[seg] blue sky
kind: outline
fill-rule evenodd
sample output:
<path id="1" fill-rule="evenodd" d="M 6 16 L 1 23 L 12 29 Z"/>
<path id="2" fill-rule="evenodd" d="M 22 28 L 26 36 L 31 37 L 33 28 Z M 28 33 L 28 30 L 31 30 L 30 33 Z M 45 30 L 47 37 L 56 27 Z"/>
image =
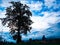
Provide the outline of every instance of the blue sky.
<path id="1" fill-rule="evenodd" d="M 6 16 L 4 14 L 6 13 L 6 9 L 5 11 L 6 7 L 10 7 L 8 6 L 12 5 L 7 2 L 14 1 L 19 1 L 24 4 L 27 4 L 29 6 L 32 13 L 32 17 L 31 18 L 34 23 L 31 25 L 32 27 L 31 33 L 30 34 L 29 32 L 27 37 L 23 35 L 22 37 L 24 37 L 21 39 L 25 39 L 29 38 L 27 39 L 34 37 L 33 39 L 38 38 L 39 38 L 39 36 L 42 37 L 42 35 L 46 35 L 46 37 L 50 37 L 55 36 L 56 37 L 60 37 L 58 34 L 60 34 L 60 25 L 59 27 L 60 23 L 60 0 L 0 0 L 0 18 L 2 18 Z M 7 26 L 2 26 L 1 21 L 0 22 L 0 27 L 1 31 L 0 29 L 1 32 L 2 30 L 6 32 L 9 31 L 9 28 L 5 27 Z M 36 33 L 37 32 L 39 33 Z M 53 34 L 52 35 L 52 33 L 53 33 Z M 35 35 L 34 36 L 34 34 L 35 34 Z M 40 35 L 38 35 L 38 34 L 39 34 Z"/>

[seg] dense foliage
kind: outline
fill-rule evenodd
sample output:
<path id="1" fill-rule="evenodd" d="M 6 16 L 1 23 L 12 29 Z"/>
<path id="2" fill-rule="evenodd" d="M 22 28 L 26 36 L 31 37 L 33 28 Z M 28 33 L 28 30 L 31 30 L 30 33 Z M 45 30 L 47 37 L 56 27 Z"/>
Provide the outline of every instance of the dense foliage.
<path id="1" fill-rule="evenodd" d="M 6 8 L 6 15 L 5 13 L 6 17 L 7 18 L 3 18 L 2 23 L 3 25 L 7 25 L 5 24 L 8 23 L 8 27 L 10 28 L 10 33 L 13 35 L 14 34 L 13 38 L 16 40 L 16 38 L 18 43 L 20 41 L 18 40 L 22 40 L 19 38 L 21 38 L 20 34 L 22 33 L 26 34 L 28 33 L 26 32 L 31 30 L 31 26 L 29 26 L 33 23 L 31 19 L 29 18 L 33 15 L 32 14 L 29 9 L 29 8 L 25 3 L 25 5 L 19 2 L 12 2 L 14 1 L 10 2 L 12 5 L 12 6 Z"/>

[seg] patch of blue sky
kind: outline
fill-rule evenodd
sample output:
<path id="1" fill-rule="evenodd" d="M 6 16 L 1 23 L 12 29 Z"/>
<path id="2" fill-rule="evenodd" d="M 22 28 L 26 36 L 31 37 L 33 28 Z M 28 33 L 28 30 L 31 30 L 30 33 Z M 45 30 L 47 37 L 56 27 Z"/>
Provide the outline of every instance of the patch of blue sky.
<path id="1" fill-rule="evenodd" d="M 44 0 L 37 0 L 39 1 L 43 3 L 44 3 Z"/>
<path id="2" fill-rule="evenodd" d="M 57 27 L 60 29 L 60 22 L 58 22 L 56 26 Z"/>
<path id="3" fill-rule="evenodd" d="M 39 1 L 43 3 L 44 3 L 44 0 L 30 0 L 35 2 Z"/>
<path id="4" fill-rule="evenodd" d="M 60 11 L 60 0 L 57 0 L 53 2 L 52 3 L 51 5 L 53 6 L 48 5 L 47 7 L 44 2 L 43 6 L 42 4 L 42 10 L 41 8 L 40 13 L 43 12 L 55 12 Z M 49 6 L 50 6 L 50 7 L 49 8 Z"/>
<path id="5" fill-rule="evenodd" d="M 57 23 L 53 25 L 51 25 L 53 26 L 49 28 L 44 31 L 43 32 L 48 35 L 45 35 L 49 37 L 48 38 L 50 37 L 53 38 L 51 37 L 55 38 L 60 38 L 60 34 L 59 36 L 60 32 L 59 34 L 60 30 L 60 22 Z M 55 36 L 56 37 L 54 37 L 54 36 Z"/>
<path id="6" fill-rule="evenodd" d="M 53 31 L 51 30 L 55 31 L 59 31 L 60 33 L 60 22 L 54 24 L 52 24 L 50 28 L 48 28 L 47 32 L 48 30 Z"/>
<path id="7" fill-rule="evenodd" d="M 22 2 L 27 1 L 27 4 L 35 3 L 39 0 L 21 0 L 24 1 Z"/>
<path id="8" fill-rule="evenodd" d="M 41 12 L 48 11 L 48 7 L 43 5 L 41 10 L 39 11 Z"/>
<path id="9" fill-rule="evenodd" d="M 43 14 L 38 15 L 42 17 L 45 15 Z"/>
<path id="10" fill-rule="evenodd" d="M 5 10 L 5 7 L 1 7 L 0 5 L 0 10 L 3 11 Z"/>
<path id="11" fill-rule="evenodd" d="M 60 11 L 60 7 L 52 10 L 56 12 L 59 11 Z"/>
<path id="12" fill-rule="evenodd" d="M 36 3 L 38 1 L 44 3 L 44 0 L 27 0 L 29 4 L 34 3 Z"/>
<path id="13" fill-rule="evenodd" d="M 33 10 L 32 12 L 36 14 L 34 15 L 37 15 L 38 17 L 39 11 Z"/>
<path id="14" fill-rule="evenodd" d="M 56 17 L 60 17 L 60 13 L 59 15 Z"/>
<path id="15" fill-rule="evenodd" d="M 60 7 L 56 8 L 54 8 L 53 6 L 49 8 L 43 8 L 42 11 L 54 12 L 56 12 L 60 11 Z"/>
<path id="16" fill-rule="evenodd" d="M 34 1 L 35 2 L 40 0 L 28 0 L 30 1 Z"/>
<path id="17" fill-rule="evenodd" d="M 34 10 L 32 11 L 33 13 L 32 12 L 33 16 L 39 16 L 43 17 L 44 15 L 45 14 L 41 14 L 40 11 L 36 11 Z"/>
<path id="18" fill-rule="evenodd" d="M 60 4 L 60 0 L 56 0 L 56 3 L 59 4 Z"/>
<path id="19" fill-rule="evenodd" d="M 48 7 L 43 5 L 41 11 L 40 9 L 40 13 L 43 12 L 56 12 L 60 11 L 60 7 L 56 8 L 53 7 L 53 6 L 49 8 Z"/>
<path id="20" fill-rule="evenodd" d="M 0 0 L 0 5 L 2 2 L 2 0 Z"/>

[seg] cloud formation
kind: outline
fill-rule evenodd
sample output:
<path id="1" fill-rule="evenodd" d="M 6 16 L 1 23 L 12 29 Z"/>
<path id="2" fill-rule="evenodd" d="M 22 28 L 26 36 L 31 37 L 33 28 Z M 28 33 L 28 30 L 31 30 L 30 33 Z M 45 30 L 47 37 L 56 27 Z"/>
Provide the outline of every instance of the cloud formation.
<path id="1" fill-rule="evenodd" d="M 29 6 L 33 16 L 31 18 L 33 20 L 34 23 L 31 25 L 32 26 L 32 30 L 31 31 L 32 33 L 37 31 L 41 31 L 42 32 L 43 31 L 44 34 L 49 34 L 47 29 L 50 29 L 49 32 L 52 32 L 52 30 L 54 31 L 54 30 L 58 30 L 59 28 L 56 28 L 57 25 L 56 24 L 60 22 L 60 1 L 59 0 L 40 0 L 40 1 L 39 0 L 21 0 L 21 1 L 20 0 L 9 0 L 7 1 L 7 0 L 2 0 L 2 3 L 0 4 L 0 7 L 4 7 L 4 10 L 1 9 L 1 8 L 0 8 L 0 17 L 5 17 L 4 13 L 5 14 L 5 9 L 6 9 L 6 7 L 10 6 L 11 4 L 7 3 L 11 1 L 20 1 L 21 3 L 26 4 Z M 30 36 L 30 37 L 34 37 L 35 35 L 31 34 L 32 36 Z M 54 33 L 53 35 L 55 35 L 55 33 L 57 34 L 57 32 Z M 40 32 L 39 34 L 43 35 Z M 24 39 L 26 38 L 23 35 Z M 1 23 L 0 23 L 0 26 L 1 26 Z M 36 35 L 37 38 L 39 35 L 38 36 Z M 6 30 L 5 28 L 4 30 Z M 29 38 L 29 36 L 27 38 Z M 44 32 L 47 32 L 47 33 Z M 51 27 L 53 27 L 51 28 Z M 54 25 L 54 26 L 53 25 Z M 59 25 L 58 25 L 59 26 Z M 1 28 L 0 28 L 1 29 Z M 55 29 L 56 28 L 56 29 Z M 37 33 L 38 34 L 38 33 Z M 51 34 L 51 33 L 50 33 Z"/>
<path id="2" fill-rule="evenodd" d="M 33 28 L 37 28 L 37 29 L 43 29 L 43 30 L 50 27 L 51 26 L 49 25 L 51 23 L 51 24 L 55 24 L 56 22 L 60 22 L 58 20 L 60 20 L 60 17 L 58 17 L 60 13 L 60 11 L 56 12 L 53 11 L 53 9 L 51 9 L 51 7 L 58 8 L 59 7 L 59 5 L 57 6 L 56 0 L 44 0 L 44 3 L 42 3 L 41 1 L 34 1 L 34 0 L 32 0 L 31 1 L 30 0 L 28 1 L 28 0 L 22 0 L 19 2 L 26 4 L 29 6 L 32 13 L 33 15 L 31 19 L 33 20 L 34 23 L 32 25 Z M 12 0 L 9 0 L 8 1 L 6 0 L 4 1 L 2 0 L 2 4 L 1 4 L 1 7 L 7 7 L 10 6 L 11 4 L 9 4 L 10 1 L 12 1 Z M 0 17 L 6 17 L 4 15 L 5 14 L 5 10 L 2 12 L 2 11 L 0 11 L 0 14 L 4 16 L 0 16 Z M 16 0 L 13 0 L 13 1 L 16 1 Z M 46 9 L 46 11 L 44 11 Z M 44 9 L 44 8 L 46 8 Z M 49 10 L 47 11 L 47 10 Z M 19 1 L 19 0 L 18 1 Z M 56 6 L 57 6 L 57 7 Z"/>

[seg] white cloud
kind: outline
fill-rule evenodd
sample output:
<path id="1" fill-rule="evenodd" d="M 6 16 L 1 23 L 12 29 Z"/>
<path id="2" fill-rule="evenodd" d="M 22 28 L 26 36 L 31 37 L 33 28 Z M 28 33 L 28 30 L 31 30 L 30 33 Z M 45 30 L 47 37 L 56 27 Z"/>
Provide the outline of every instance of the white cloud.
<path id="1" fill-rule="evenodd" d="M 56 17 L 60 14 L 59 12 L 49 12 L 51 13 L 47 12 L 42 12 L 44 13 L 41 13 L 45 15 L 43 17 L 37 16 L 32 16 L 32 18 L 31 18 L 34 23 L 32 24 L 32 28 L 34 28 L 40 31 L 42 31 L 50 27 L 51 27 L 50 24 L 54 24 L 58 22 L 60 21 L 60 18 L 60 17 Z M 59 21 L 58 21 L 58 20 L 59 20 Z"/>
<path id="2" fill-rule="evenodd" d="M 5 11 L 0 11 L 0 18 L 2 18 L 7 17 L 5 15 L 6 11 L 4 10 Z"/>
<path id="3" fill-rule="evenodd" d="M 45 5 L 49 7 L 47 8 L 49 8 L 55 4 L 53 2 L 56 0 L 45 0 Z"/>
<path id="4" fill-rule="evenodd" d="M 34 4 L 33 0 L 31 4 L 27 4 L 30 8 L 32 10 L 41 10 L 42 8 L 43 3 L 42 3 L 38 1 L 35 3 Z"/>
<path id="5" fill-rule="evenodd" d="M 6 1 L 8 0 L 2 0 L 2 4 L 0 4 L 1 6 L 6 8 L 7 7 L 11 6 L 11 4 L 9 3 L 11 0 Z"/>
<path id="6" fill-rule="evenodd" d="M 8 2 L 15 1 L 19 1 L 24 4 L 27 4 L 30 8 L 32 10 L 41 10 L 42 8 L 43 3 L 38 1 L 36 3 L 33 1 L 31 1 L 31 5 L 28 0 L 10 0 L 6 1 L 8 0 L 3 0 L 3 3 L 0 5 L 3 7 L 8 7 L 12 5 Z"/>
<path id="7" fill-rule="evenodd" d="M 7 26 L 3 26 L 2 23 L 1 19 L 0 21 L 0 32 L 5 31 L 3 32 L 9 31 L 9 28 Z M 2 11 L 0 11 L 0 18 L 5 18 L 6 16 L 5 17 L 6 10 Z"/>
<path id="8" fill-rule="evenodd" d="M 37 16 L 32 16 L 32 18 L 31 18 L 34 23 L 30 26 L 32 26 L 32 28 L 42 31 L 47 28 L 49 27 L 49 25 L 47 21 L 43 21 L 46 19 L 43 20 L 43 17 Z"/>
<path id="9" fill-rule="evenodd" d="M 0 19 L 0 32 L 8 32 L 10 30 L 9 27 L 6 26 L 8 25 L 4 26 L 2 25 L 2 21 Z"/>
<path id="10" fill-rule="evenodd" d="M 29 3 L 28 0 L 21 0 L 20 2 L 24 4 L 28 4 Z"/>
<path id="11" fill-rule="evenodd" d="M 24 0 L 2 0 L 2 4 L 0 4 L 1 6 L 6 8 L 7 7 L 11 6 L 11 3 L 8 2 L 15 1 L 17 1 L 15 2 L 20 1 L 24 4 L 26 4 L 28 2 Z"/>
<path id="12" fill-rule="evenodd" d="M 60 7 L 60 5 L 59 3 L 58 5 L 56 1 L 58 0 L 45 0 L 45 6 L 47 6 L 49 8 L 53 7 L 55 9 Z"/>

